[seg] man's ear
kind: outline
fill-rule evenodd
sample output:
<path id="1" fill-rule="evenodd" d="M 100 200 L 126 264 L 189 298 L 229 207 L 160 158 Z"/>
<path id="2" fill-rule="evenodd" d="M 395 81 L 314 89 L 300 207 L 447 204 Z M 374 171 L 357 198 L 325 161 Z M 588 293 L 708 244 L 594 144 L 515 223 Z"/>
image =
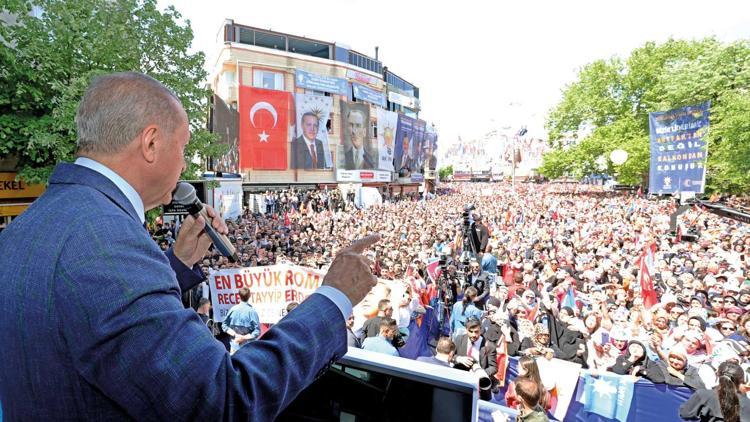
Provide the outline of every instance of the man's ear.
<path id="1" fill-rule="evenodd" d="M 143 129 L 138 138 L 139 144 L 139 149 L 141 154 L 148 163 L 152 163 L 156 160 L 157 152 L 157 147 L 160 139 L 158 126 L 152 124 Z"/>

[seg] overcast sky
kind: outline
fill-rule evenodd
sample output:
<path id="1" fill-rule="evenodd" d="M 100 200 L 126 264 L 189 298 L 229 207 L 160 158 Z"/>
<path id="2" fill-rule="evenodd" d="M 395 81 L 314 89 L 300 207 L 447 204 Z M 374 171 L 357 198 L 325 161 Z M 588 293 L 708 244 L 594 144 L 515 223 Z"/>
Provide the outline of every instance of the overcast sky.
<path id="1" fill-rule="evenodd" d="M 713 35 L 725 41 L 750 37 L 750 1 L 634 0 L 615 2 L 606 0 L 566 1 L 446 1 L 382 0 L 378 1 L 344 0 L 293 1 L 160 0 L 160 6 L 173 5 L 190 21 L 195 34 L 194 48 L 205 52 L 210 57 L 215 49 L 216 34 L 224 19 L 231 18 L 237 23 L 348 45 L 354 50 L 374 56 L 374 46 L 380 46 L 380 60 L 398 75 L 419 87 L 422 107 L 421 118 L 435 124 L 440 134 L 440 142 L 453 143 L 459 135 L 464 139 L 480 137 L 494 128 L 528 126 L 532 133 L 545 138 L 542 125 L 548 110 L 556 104 L 565 85 L 574 81 L 579 68 L 596 59 L 627 55 L 648 40 L 663 41 L 669 38 L 695 39 Z"/>

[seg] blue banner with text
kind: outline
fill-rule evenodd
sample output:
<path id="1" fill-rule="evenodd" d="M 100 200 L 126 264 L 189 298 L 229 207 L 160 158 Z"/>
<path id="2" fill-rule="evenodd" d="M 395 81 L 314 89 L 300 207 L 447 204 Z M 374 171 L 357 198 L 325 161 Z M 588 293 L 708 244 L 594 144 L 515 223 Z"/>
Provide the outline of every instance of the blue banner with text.
<path id="1" fill-rule="evenodd" d="M 705 169 L 707 153 L 706 140 L 709 127 L 709 117 L 710 101 L 702 104 L 661 112 L 649 113 L 650 141 L 650 150 L 651 154 L 649 178 L 649 192 L 655 194 L 678 194 L 682 192 L 703 193 L 705 184 Z"/>

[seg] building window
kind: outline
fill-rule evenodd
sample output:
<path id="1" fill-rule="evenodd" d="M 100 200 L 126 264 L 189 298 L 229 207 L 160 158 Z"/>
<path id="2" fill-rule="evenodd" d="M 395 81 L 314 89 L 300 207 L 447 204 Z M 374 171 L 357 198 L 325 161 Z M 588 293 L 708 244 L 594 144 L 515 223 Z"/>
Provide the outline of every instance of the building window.
<path id="1" fill-rule="evenodd" d="M 330 45 L 292 37 L 289 37 L 288 40 L 290 52 L 328 59 L 330 59 Z"/>
<path id="2" fill-rule="evenodd" d="M 254 43 L 254 31 L 250 29 L 241 27 L 239 29 L 239 42 L 244 44 L 253 45 Z"/>
<path id="3" fill-rule="evenodd" d="M 284 90 L 284 75 L 281 73 L 264 70 L 253 70 L 253 87 L 260 88 L 278 90 Z"/>
<path id="4" fill-rule="evenodd" d="M 279 50 L 286 51 L 286 38 L 285 36 L 257 31 L 255 31 L 255 40 L 254 44 L 257 46 L 275 49 Z"/>

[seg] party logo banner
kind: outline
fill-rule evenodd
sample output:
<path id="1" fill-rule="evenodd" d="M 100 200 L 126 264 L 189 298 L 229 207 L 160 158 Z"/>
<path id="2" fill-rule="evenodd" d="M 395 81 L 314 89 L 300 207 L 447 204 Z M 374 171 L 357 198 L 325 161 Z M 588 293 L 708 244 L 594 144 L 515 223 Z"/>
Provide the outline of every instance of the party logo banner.
<path id="1" fill-rule="evenodd" d="M 347 79 L 312 73 L 297 69 L 295 74 L 296 80 L 296 86 L 302 88 L 342 95 L 347 95 L 348 89 Z"/>

